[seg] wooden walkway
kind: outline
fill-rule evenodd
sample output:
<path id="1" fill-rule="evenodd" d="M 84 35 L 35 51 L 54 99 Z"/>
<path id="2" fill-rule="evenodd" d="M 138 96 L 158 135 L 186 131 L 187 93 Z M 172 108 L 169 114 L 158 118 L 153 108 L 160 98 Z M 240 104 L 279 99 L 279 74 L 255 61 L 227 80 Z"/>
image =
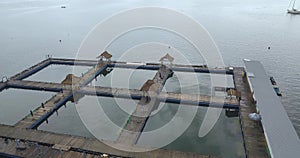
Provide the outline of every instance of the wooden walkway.
<path id="1" fill-rule="evenodd" d="M 203 65 L 175 65 L 170 69 L 163 65 L 155 63 L 133 63 L 105 61 L 87 60 L 61 59 L 53 58 L 49 58 L 10 78 L 8 82 L 0 83 L 0 90 L 7 88 L 14 88 L 56 92 L 57 94 L 44 103 L 30 114 L 13 126 L 8 126 L 0 125 L 0 140 L 7 138 L 10 140 L 17 139 L 21 139 L 21 146 L 27 148 L 23 150 L 17 150 L 14 143 L 4 144 L 0 142 L 0 156 L 2 152 L 23 157 L 98 157 L 102 154 L 107 154 L 111 157 L 190 157 L 209 158 L 214 156 L 209 156 L 192 153 L 160 149 L 147 152 L 131 152 L 121 151 L 111 147 L 96 139 L 92 139 L 81 137 L 35 130 L 39 125 L 45 121 L 62 106 L 68 101 L 73 100 L 78 95 L 92 95 L 109 97 L 130 98 L 140 100 L 137 107 L 125 126 L 116 142 L 112 142 L 104 141 L 108 144 L 125 146 L 131 149 L 135 149 L 146 150 L 151 148 L 138 146 L 136 144 L 148 118 L 153 109 L 157 108 L 160 102 L 179 103 L 197 106 L 207 106 L 221 108 L 228 108 L 239 109 L 239 102 L 235 99 L 221 98 L 191 94 L 182 94 L 162 92 L 161 91 L 166 81 L 174 71 L 205 73 L 232 74 L 233 72 L 227 68 L 225 69 L 209 69 Z M 151 81 L 153 82 L 148 90 L 125 89 L 86 86 L 100 74 L 106 71 L 107 67 L 153 70 L 159 70 Z M 27 81 L 22 80 L 52 64 L 89 66 L 93 67 L 86 73 L 81 76 L 78 81 L 68 84 Z M 38 148 L 31 143 L 40 145 Z"/>
<path id="2" fill-rule="evenodd" d="M 167 79 L 173 75 L 173 72 L 167 67 L 163 65 L 158 71 L 152 80 L 154 82 L 148 89 L 147 87 L 147 92 L 143 93 L 155 92 L 151 94 L 153 95 L 142 97 L 142 98 L 139 102 L 135 110 L 131 116 L 129 118 L 125 126 L 122 130 L 117 140 L 118 143 L 131 145 L 132 144 L 136 144 L 145 125 L 152 111 L 159 106 L 160 101 L 157 100 L 157 96 L 162 90 L 165 83 Z M 143 87 L 148 83 L 146 82 Z"/>
<path id="3" fill-rule="evenodd" d="M 232 109 L 239 109 L 239 101 L 235 98 L 231 98 L 229 97 L 227 98 L 215 96 L 209 96 L 194 94 L 173 93 L 171 93 L 161 92 L 158 97 L 158 99 L 162 102 L 180 104 L 187 105 L 211 107 L 219 108 Z"/>
<path id="4" fill-rule="evenodd" d="M 234 68 L 234 83 L 237 90 L 241 92 L 240 109 L 240 118 L 242 131 L 244 142 L 247 157 L 250 158 L 268 158 L 266 141 L 264 136 L 262 127 L 260 122 L 252 121 L 254 120 L 249 119 L 248 115 L 251 113 L 256 113 L 256 106 L 252 102 L 251 94 L 249 84 L 246 77 L 242 78 L 242 73 L 244 72 L 244 68 Z"/>
<path id="5" fill-rule="evenodd" d="M 20 80 L 24 79 L 45 68 L 51 64 L 51 60 L 49 57 L 48 59 L 44 60 L 33 66 L 13 76 L 8 79 L 10 80 Z"/>
<path id="6" fill-rule="evenodd" d="M 71 91 L 85 95 L 100 96 L 108 97 L 125 98 L 140 100 L 144 95 L 149 95 L 153 97 L 152 91 L 145 94 L 140 90 L 135 89 L 115 88 L 95 86 L 80 86 L 75 90 L 73 86 L 64 84 L 56 83 L 44 82 L 16 80 L 12 80 L 7 82 L 8 88 L 26 89 L 43 91 L 56 92 Z M 222 108 L 239 109 L 239 103 L 237 99 L 233 98 L 214 97 L 202 95 L 194 94 L 173 93 L 169 92 L 161 92 L 157 97 L 159 101 L 163 102 L 179 104 L 183 104 L 197 106 L 208 106 L 213 107 Z"/>
<path id="7" fill-rule="evenodd" d="M 30 128 L 34 129 L 36 128 L 45 121 L 62 106 L 67 102 L 73 98 L 73 93 L 72 89 L 79 89 L 75 87 L 79 87 L 79 85 L 86 85 L 90 82 L 96 77 L 107 67 L 107 62 L 102 62 L 104 63 L 100 63 L 92 68 L 86 73 L 81 77 L 79 81 L 76 81 L 79 83 L 71 83 L 74 85 L 65 85 L 61 84 L 59 88 L 64 91 L 62 91 L 58 93 L 42 105 L 32 112 L 32 116 L 30 113 L 27 117 L 24 118 L 15 125 L 18 128 Z M 53 85 L 58 85 L 53 83 L 47 84 L 43 84 L 41 81 L 38 85 L 36 82 L 25 81 L 12 80 L 8 81 L 8 86 L 14 86 L 13 82 L 14 84 L 15 82 L 15 87 L 27 87 L 38 87 L 37 89 L 43 90 L 46 88 L 45 85 L 48 85 L 48 88 L 52 88 L 57 89 L 59 87 L 53 87 Z M 63 90 L 64 87 L 72 88 L 69 90 Z"/>
<path id="8" fill-rule="evenodd" d="M 10 126 L 0 125 L 0 145 L 0 152 L 4 152 L 8 154 L 17 155 L 23 157 L 37 158 L 50 157 L 60 157 L 64 158 L 79 157 L 98 157 L 102 154 L 106 154 L 110 157 L 125 157 L 148 158 L 159 158 L 163 157 L 168 158 L 180 158 L 184 157 L 189 158 L 216 158 L 212 156 L 201 155 L 196 153 L 183 152 L 170 150 L 160 149 L 156 149 L 152 151 L 144 152 L 129 152 L 118 150 L 105 144 L 99 140 L 95 139 L 81 137 L 42 131 L 21 128 L 17 128 Z M 23 150 L 16 150 L 16 142 L 11 140 L 15 140 L 20 139 L 20 147 L 27 147 Z M 143 150 L 147 149 L 147 148 L 134 145 L 135 148 L 142 148 Z M 5 144 L 4 138 L 9 138 L 8 143 L 9 144 Z M 107 143 L 113 143 L 111 142 L 104 142 Z M 37 143 L 39 144 L 37 147 Z"/>
<path id="9" fill-rule="evenodd" d="M 233 72 L 228 68 L 223 69 L 217 68 L 208 68 L 204 65 L 187 65 L 177 64 L 173 64 L 171 70 L 174 71 L 186 72 L 205 73 L 225 74 L 231 74 L 232 76 Z M 115 61 L 111 61 L 108 65 L 108 67 L 122 68 L 133 69 L 155 70 L 159 69 L 161 65 L 160 63 L 135 63 L 125 62 Z M 88 66 L 94 66 L 99 61 L 95 60 L 85 60 L 71 59 L 51 58 L 51 64 L 68 65 Z"/>
<path id="10" fill-rule="evenodd" d="M 72 91 L 65 91 L 65 92 L 57 94 L 50 99 L 44 103 L 43 103 L 44 105 L 39 107 L 35 110 L 33 111 L 33 115 L 29 114 L 24 118 L 15 124 L 15 127 L 18 128 L 36 128 L 43 122 L 37 123 L 35 123 L 39 120 L 45 117 L 45 116 L 47 113 L 49 117 L 61 107 L 57 105 L 63 105 L 71 98 L 73 94 Z M 47 119 L 48 118 L 45 118 L 45 122 Z"/>

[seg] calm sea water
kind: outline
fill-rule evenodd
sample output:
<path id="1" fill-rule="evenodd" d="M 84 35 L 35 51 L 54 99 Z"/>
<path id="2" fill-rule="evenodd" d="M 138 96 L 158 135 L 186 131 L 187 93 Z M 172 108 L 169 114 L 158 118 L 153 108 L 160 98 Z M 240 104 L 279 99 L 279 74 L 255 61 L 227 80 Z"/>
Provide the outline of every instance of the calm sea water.
<path id="1" fill-rule="evenodd" d="M 300 79 L 300 47 L 299 43 L 300 39 L 300 16 L 285 14 L 290 1 L 270 0 L 247 0 L 243 1 L 235 0 L 224 1 L 218 0 L 203 1 L 196 0 L 176 2 L 170 0 L 162 1 L 146 1 L 126 0 L 121 2 L 116 0 L 106 1 L 92 0 L 87 2 L 77 0 L 71 1 L 63 0 L 59 1 L 45 0 L 1 0 L 0 5 L 0 44 L 1 48 L 0 57 L 0 76 L 10 76 L 45 58 L 45 54 L 51 54 L 55 57 L 63 57 L 74 58 L 82 40 L 95 25 L 107 17 L 119 11 L 136 7 L 151 6 L 165 7 L 177 10 L 194 18 L 208 30 L 218 46 L 226 65 L 243 66 L 242 59 L 247 58 L 261 61 L 268 73 L 276 79 L 283 93 L 282 102 L 296 130 L 300 135 L 300 87 L 299 83 Z M 231 157 L 243 156 L 242 149 L 237 152 L 226 152 L 222 150 L 231 151 L 230 147 L 225 143 L 234 142 L 233 148 L 241 147 L 238 127 L 236 119 L 221 117 L 215 128 L 224 129 L 224 133 L 212 131 L 206 139 L 195 140 L 196 133 L 199 127 L 199 122 L 193 122 L 191 127 L 176 141 L 166 148 L 197 151 L 203 153 L 216 153 L 220 156 Z M 115 41 L 108 49 L 114 55 L 113 59 L 118 59 L 124 51 L 140 43 L 153 41 L 157 42 L 168 43 L 181 52 L 194 63 L 202 63 L 201 59 L 194 56 L 196 52 L 190 45 L 175 34 L 155 29 L 144 29 L 126 34 Z M 23 95 L 23 91 L 8 90 L 0 94 L 0 123 L 12 124 L 23 116 L 27 115 L 30 110 L 52 95 L 51 93 L 39 96 L 33 92 L 29 91 Z M 49 130 L 60 130 L 65 133 L 73 132 L 73 134 L 91 136 L 81 123 L 74 106 L 71 104 L 59 111 L 59 116 L 50 117 L 49 125 L 42 125 L 40 129 Z M 33 80 L 44 80 L 61 81 L 64 77 L 63 73 L 71 73 L 73 69 L 53 66 L 28 79 Z M 176 111 L 171 104 L 161 108 L 160 112 L 149 120 L 146 129 L 157 128 L 162 123 L 172 117 L 172 111 Z M 147 79 L 152 78 L 154 73 L 150 72 L 142 72 L 142 75 L 134 75 L 133 83 L 129 82 L 130 87 L 138 88 Z M 121 125 L 126 121 L 127 115 L 123 113 L 116 116 L 116 124 Z M 98 80 L 95 84 L 109 85 L 109 77 Z M 79 102 L 78 106 L 92 104 L 87 97 Z M 204 144 L 218 144 L 213 151 L 207 149 Z M 99 98 L 105 104 L 115 104 L 108 98 Z M 157 61 L 156 59 L 161 52 L 151 52 L 154 57 L 150 61 Z M 10 101 L 12 92 L 16 97 L 21 99 Z M 200 83 L 195 86 L 200 86 L 205 92 L 209 91 Z M 203 115 L 200 111 L 196 116 L 199 121 Z M 108 137 L 115 140 L 117 132 Z M 88 68 L 78 68 L 78 74 Z M 22 108 L 10 105 L 25 104 Z M 139 61 L 143 61 L 143 55 L 139 56 Z M 122 59 L 130 60 L 132 58 L 126 56 Z M 129 112 L 134 106 L 124 110 Z M 176 87 L 167 90 L 177 91 Z M 75 122 L 80 122 L 75 126 L 71 126 Z M 68 128 L 59 128 L 69 124 Z M 59 122 L 63 119 L 67 121 L 65 123 Z M 12 119 L 11 115 L 19 116 Z M 176 82 L 176 77 L 170 80 Z M 192 84 L 185 87 L 194 87 Z M 194 93 L 194 88 L 189 90 Z M 123 84 L 121 80 L 118 86 Z M 219 136 L 218 140 L 213 138 Z M 137 53 L 139 48 L 135 48 Z M 199 146 L 204 147 L 199 150 Z M 63 4 L 66 8 L 62 9 Z"/>

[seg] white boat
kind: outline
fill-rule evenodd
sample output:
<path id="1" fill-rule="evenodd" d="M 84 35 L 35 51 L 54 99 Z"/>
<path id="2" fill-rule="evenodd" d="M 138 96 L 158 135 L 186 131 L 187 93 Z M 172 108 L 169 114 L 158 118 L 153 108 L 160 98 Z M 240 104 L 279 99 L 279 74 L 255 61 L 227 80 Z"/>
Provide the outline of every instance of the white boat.
<path id="1" fill-rule="evenodd" d="M 300 10 L 296 9 L 295 6 L 296 0 L 292 0 L 290 2 L 289 9 L 287 9 L 287 12 L 291 14 L 300 14 Z M 293 4 L 291 9 L 290 6 L 292 2 L 293 1 Z"/>
<path id="2" fill-rule="evenodd" d="M 300 10 L 294 9 L 288 9 L 288 11 L 287 9 L 288 13 L 293 14 L 300 14 Z"/>

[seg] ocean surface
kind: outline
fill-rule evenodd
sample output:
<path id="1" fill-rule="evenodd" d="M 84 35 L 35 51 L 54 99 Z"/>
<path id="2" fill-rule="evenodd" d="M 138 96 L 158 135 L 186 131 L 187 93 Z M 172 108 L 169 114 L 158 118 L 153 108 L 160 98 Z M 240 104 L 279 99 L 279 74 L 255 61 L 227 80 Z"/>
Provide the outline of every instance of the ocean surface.
<path id="1" fill-rule="evenodd" d="M 281 100 L 299 136 L 300 134 L 300 46 L 300 15 L 292 15 L 285 13 L 290 1 L 272 0 L 247 0 L 243 1 L 235 0 L 200 0 L 180 1 L 176 2 L 169 0 L 162 1 L 128 0 L 121 1 L 113 0 L 108 1 L 98 0 L 81 1 L 77 0 L 0 0 L 0 7 L 0 76 L 11 76 L 23 70 L 44 59 L 47 54 L 61 58 L 75 58 L 82 42 L 89 32 L 100 22 L 118 12 L 138 7 L 158 7 L 169 8 L 190 16 L 202 25 L 209 32 L 219 49 L 226 66 L 243 66 L 243 58 L 261 61 L 269 75 L 275 78 L 283 94 Z M 108 45 L 107 50 L 113 54 L 113 60 L 158 62 L 160 56 L 169 51 L 174 54 L 179 51 L 192 64 L 203 64 L 203 60 L 191 44 L 174 33 L 154 28 L 143 28 L 126 33 Z M 189 126 L 178 139 L 164 148 L 196 152 L 224 157 L 244 157 L 241 135 L 238 118 L 229 118 L 222 112 L 218 121 L 215 126 L 208 135 L 202 138 L 198 137 L 199 128 L 207 108 L 198 108 L 194 119 Z M 112 122 L 121 127 L 126 123 L 128 116 L 135 108 L 137 101 L 131 102 L 124 99 L 85 97 L 76 104 L 70 103 L 60 109 L 57 115 L 53 115 L 49 120 L 49 124 L 42 124 L 39 129 L 90 137 L 94 137 L 83 123 L 78 111 L 85 109 L 93 109 L 99 103 Z M 13 90 L 8 89 L 0 93 L 0 123 L 12 125 L 55 93 L 40 93 L 35 91 Z M 112 73 L 93 82 L 92 85 L 108 86 L 139 89 L 144 82 L 154 77 L 155 71 L 135 71 L 114 69 Z M 210 94 L 210 76 L 201 74 L 191 77 L 183 73 L 175 73 L 175 75 L 167 81 L 164 91 L 206 94 Z M 63 80 L 66 74 L 73 73 L 79 75 L 88 70 L 88 67 L 70 67 L 53 65 L 28 78 L 30 80 L 59 82 Z M 178 110 L 177 105 L 165 104 L 160 106 L 158 110 L 153 113 L 145 127 L 147 132 L 161 127 L 172 119 Z M 101 135 L 110 140 L 115 140 L 120 131 L 112 132 L 105 127 L 107 122 L 102 122 L 104 116 L 99 112 L 99 124 L 104 127 Z M 154 146 L 160 140 L 146 138 L 142 135 L 138 144 Z M 140 45 L 149 42 L 166 44 L 172 46 L 172 50 L 160 45 Z M 184 62 L 175 56 L 175 62 Z M 232 85 L 232 80 L 228 77 L 228 85 Z M 130 76 L 127 81 L 121 76 Z M 90 59 L 95 59 L 96 55 Z M 182 25 L 179 21 L 178 25 Z"/>

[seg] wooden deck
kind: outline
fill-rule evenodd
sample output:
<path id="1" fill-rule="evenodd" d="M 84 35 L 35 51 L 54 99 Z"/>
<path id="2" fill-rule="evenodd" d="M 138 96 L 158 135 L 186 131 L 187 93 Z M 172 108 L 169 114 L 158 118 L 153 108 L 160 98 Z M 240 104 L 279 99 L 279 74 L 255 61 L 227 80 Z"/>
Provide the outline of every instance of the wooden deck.
<path id="1" fill-rule="evenodd" d="M 65 158 L 70 157 L 98 157 L 102 154 L 106 154 L 110 157 L 126 157 L 149 158 L 159 158 L 163 157 L 168 158 L 180 158 L 184 157 L 189 158 L 215 158 L 212 156 L 202 155 L 195 153 L 184 152 L 161 149 L 157 149 L 152 151 L 144 152 L 131 152 L 121 151 L 111 147 L 96 139 L 87 138 L 81 137 L 42 131 L 29 129 L 20 128 L 16 128 L 11 126 L 0 125 L 0 152 L 2 152 L 23 157 L 37 158 L 42 157 L 60 157 Z M 24 150 L 17 150 L 15 140 L 20 139 L 20 146 L 27 148 Z M 8 144 L 5 144 L 4 139 L 9 137 Z M 145 147 L 133 146 L 136 148 L 141 148 L 145 149 Z M 63 147 L 59 150 L 57 150 L 57 147 Z M 105 142 L 109 144 L 114 142 Z M 37 146 L 36 144 L 40 144 Z"/>
<path id="2" fill-rule="evenodd" d="M 242 78 L 242 73 L 244 72 L 244 68 L 234 68 L 234 83 L 237 90 L 241 92 L 240 111 L 240 117 L 241 125 L 246 153 L 247 157 L 250 158 L 266 158 L 268 157 L 267 150 L 266 141 L 264 136 L 262 127 L 260 122 L 252 121 L 254 120 L 249 119 L 248 115 L 251 113 L 257 112 L 255 104 L 252 103 L 251 94 L 248 81 L 247 81 L 246 77 Z"/>
<path id="3" fill-rule="evenodd" d="M 156 74 L 153 79 L 153 83 L 148 89 L 147 87 L 147 92 L 143 93 L 155 92 L 151 94 L 153 95 L 142 97 L 133 113 L 129 118 L 127 124 L 123 128 L 117 140 L 118 143 L 131 145 L 132 144 L 136 144 L 145 125 L 148 119 L 148 118 L 153 110 L 158 107 L 160 102 L 157 100 L 157 96 L 162 90 L 165 83 L 167 79 L 173 75 L 173 72 L 169 68 L 165 66 L 161 66 L 161 67 Z"/>
<path id="4" fill-rule="evenodd" d="M 231 74 L 232 76 L 232 71 L 227 68 L 223 69 L 217 68 L 208 68 L 204 65 L 187 65 L 177 64 L 173 64 L 171 69 L 173 70 L 171 71 L 189 72 L 202 73 L 206 73 L 225 74 Z M 160 69 L 161 64 L 159 63 L 133 63 L 118 61 L 112 61 L 108 65 L 108 67 L 122 68 L 133 69 L 156 70 Z M 95 60 L 85 60 L 71 59 L 51 58 L 51 64 L 68 65 L 88 66 L 94 66 L 99 61 Z"/>
<path id="5" fill-rule="evenodd" d="M 229 69 L 209 69 L 204 66 L 198 65 L 173 65 L 172 70 L 166 67 L 156 63 L 139 64 L 135 63 L 117 62 L 102 62 L 87 60 L 61 59 L 49 58 L 26 70 L 10 78 L 8 82 L 0 83 L 0 89 L 11 88 L 16 88 L 56 92 L 58 93 L 30 114 L 13 126 L 0 125 L 0 140 L 4 141 L 4 138 L 9 138 L 10 144 L 0 143 L 0 153 L 2 152 L 23 157 L 98 157 L 102 154 L 107 154 L 111 157 L 185 157 L 213 158 L 213 156 L 199 154 L 161 149 L 157 149 L 147 152 L 131 152 L 121 151 L 111 147 L 103 143 L 125 146 L 131 148 L 145 150 L 152 148 L 147 147 L 143 147 L 136 145 L 140 135 L 151 112 L 162 102 L 189 104 L 195 106 L 207 106 L 221 108 L 230 108 L 239 109 L 239 103 L 236 99 L 212 97 L 193 94 L 184 94 L 161 92 L 162 88 L 172 72 L 175 71 L 205 73 L 232 74 Z M 42 131 L 36 130 L 35 129 L 69 100 L 74 99 L 74 94 L 103 96 L 108 97 L 130 98 L 140 100 L 136 109 L 125 126 L 116 142 L 101 141 L 94 139 Z M 153 79 L 154 83 L 147 92 L 141 90 L 103 87 L 98 87 L 86 86 L 108 67 L 129 68 L 137 69 L 158 70 L 158 72 Z M 53 83 L 29 81 L 22 80 L 46 67 L 51 64 L 93 66 L 90 70 L 81 76 L 79 81 L 71 85 L 58 83 Z M 15 139 L 21 139 L 21 147 L 27 147 L 23 150 L 17 150 L 15 142 L 11 141 Z M 37 149 L 36 143 L 40 145 Z"/>
<path id="6" fill-rule="evenodd" d="M 45 60 L 44 60 L 33 66 L 13 76 L 8 79 L 10 80 L 19 80 L 24 79 L 45 68 L 51 64 L 51 59 L 49 58 Z"/>
<path id="7" fill-rule="evenodd" d="M 140 90 L 135 89 L 115 88 L 95 86 L 80 86 L 75 91 L 74 86 L 57 83 L 44 82 L 16 80 L 12 80 L 7 83 L 9 88 L 26 89 L 44 91 L 56 92 L 71 91 L 82 94 L 87 95 L 92 95 L 110 97 L 136 99 L 138 100 L 142 98 L 143 95 L 149 95 L 153 97 L 155 95 L 150 92 L 145 94 Z M 161 92 L 157 97 L 159 101 L 163 102 L 179 104 L 179 103 L 188 105 L 199 106 L 206 106 L 222 108 L 226 108 L 239 109 L 239 104 L 238 99 L 234 98 L 212 97 L 203 95 L 193 94 L 173 93 L 169 92 Z"/>
<path id="8" fill-rule="evenodd" d="M 76 81 L 79 83 L 73 83 L 73 87 L 72 85 L 64 85 L 62 84 L 60 85 L 52 83 L 48 84 L 42 83 L 30 82 L 14 80 L 10 80 L 8 83 L 8 86 L 12 86 L 15 85 L 15 87 L 32 87 L 37 87 L 42 90 L 46 89 L 45 85 L 49 86 L 47 88 L 52 88 L 56 89 L 60 88 L 62 91 L 58 93 L 54 96 L 44 103 L 43 102 L 44 105 L 39 107 L 30 114 L 28 115 L 20 121 L 15 125 L 18 128 L 36 128 L 42 123 L 45 121 L 63 105 L 70 100 L 72 100 L 73 94 L 73 93 L 72 89 L 77 89 L 76 86 L 89 84 L 88 83 L 90 82 L 97 76 L 106 68 L 107 64 L 106 62 L 102 62 L 104 63 L 100 63 L 91 69 L 81 77 L 79 81 Z M 62 89 L 65 88 L 63 87 L 71 88 L 71 89 L 67 90 Z"/>
<path id="9" fill-rule="evenodd" d="M 63 93 L 59 93 L 54 96 L 50 99 L 44 103 L 44 107 L 41 106 L 37 108 L 37 109 L 33 111 L 33 115 L 29 114 L 24 118 L 15 124 L 15 127 L 18 128 L 31 128 L 32 125 L 39 120 L 44 116 L 47 114 L 51 113 L 52 114 L 59 109 L 56 108 L 59 102 L 63 101 L 62 105 L 63 104 L 65 104 L 65 101 L 62 100 L 68 99 L 66 100 L 67 102 L 72 95 L 73 95 L 72 91 L 64 91 Z M 40 124 L 38 124 L 33 128 L 37 128 Z M 51 116 L 50 114 L 49 116 Z"/>

